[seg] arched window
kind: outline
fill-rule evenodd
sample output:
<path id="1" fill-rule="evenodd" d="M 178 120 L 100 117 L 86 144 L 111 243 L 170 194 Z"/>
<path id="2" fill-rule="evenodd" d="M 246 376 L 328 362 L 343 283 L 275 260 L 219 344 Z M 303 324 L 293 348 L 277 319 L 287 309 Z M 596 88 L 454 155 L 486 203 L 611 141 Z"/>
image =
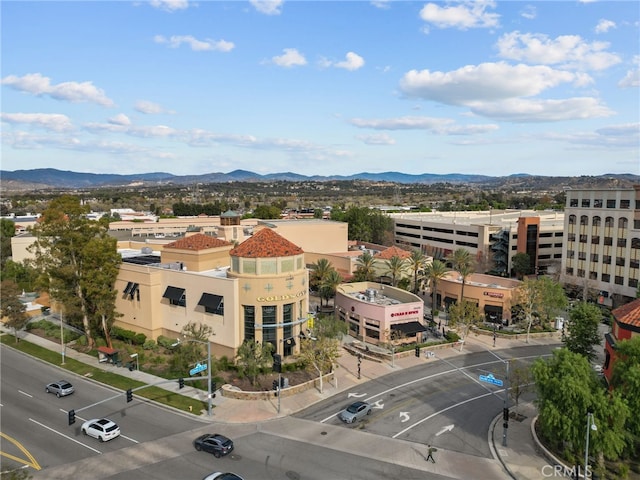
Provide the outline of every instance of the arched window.
<path id="1" fill-rule="evenodd" d="M 614 221 L 613 217 L 606 217 L 605 222 L 605 227 L 612 228 L 614 225 Z"/>
<path id="2" fill-rule="evenodd" d="M 569 218 L 569 225 L 575 225 L 576 223 L 576 216 L 574 215 L 570 215 Z"/>
<path id="3" fill-rule="evenodd" d="M 588 216 L 584 215 L 582 215 L 580 219 L 580 225 L 588 225 Z"/>
<path id="4" fill-rule="evenodd" d="M 594 216 L 592 219 L 592 226 L 596 227 L 601 225 L 601 218 L 598 216 Z"/>
<path id="5" fill-rule="evenodd" d="M 628 221 L 626 217 L 620 217 L 618 221 L 618 228 L 622 229 L 626 229 L 628 225 Z"/>

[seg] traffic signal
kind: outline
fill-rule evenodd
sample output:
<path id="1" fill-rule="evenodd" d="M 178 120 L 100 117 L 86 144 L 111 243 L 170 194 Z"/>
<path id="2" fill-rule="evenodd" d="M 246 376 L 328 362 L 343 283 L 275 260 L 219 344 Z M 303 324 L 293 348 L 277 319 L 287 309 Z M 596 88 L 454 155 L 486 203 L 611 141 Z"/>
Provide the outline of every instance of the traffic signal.
<path id="1" fill-rule="evenodd" d="M 420 347 L 415 347 L 415 355 L 416 357 L 420 357 Z"/>
<path id="2" fill-rule="evenodd" d="M 273 364 L 272 371 L 274 372 L 281 373 L 282 369 L 282 358 L 280 354 L 274 354 L 273 357 Z"/>
<path id="3" fill-rule="evenodd" d="M 126 400 L 127 402 L 131 402 L 133 399 L 132 389 L 128 389 L 126 392 Z"/>
<path id="4" fill-rule="evenodd" d="M 75 423 L 75 410 L 71 409 L 73 410 L 68 411 L 68 424 L 71 425 Z"/>
<path id="5" fill-rule="evenodd" d="M 185 388 L 184 387 L 184 380 L 183 378 L 179 378 L 178 381 L 179 385 L 179 389 Z"/>
<path id="6" fill-rule="evenodd" d="M 507 429 L 509 425 L 509 424 L 508 422 L 504 422 L 503 425 L 504 428 Z"/>
<path id="7" fill-rule="evenodd" d="M 509 420 L 509 409 L 507 408 L 503 408 L 503 420 L 506 422 L 510 421 Z"/>
<path id="8" fill-rule="evenodd" d="M 212 398 L 216 398 L 216 394 L 217 386 L 216 382 L 212 382 L 211 386 Z"/>

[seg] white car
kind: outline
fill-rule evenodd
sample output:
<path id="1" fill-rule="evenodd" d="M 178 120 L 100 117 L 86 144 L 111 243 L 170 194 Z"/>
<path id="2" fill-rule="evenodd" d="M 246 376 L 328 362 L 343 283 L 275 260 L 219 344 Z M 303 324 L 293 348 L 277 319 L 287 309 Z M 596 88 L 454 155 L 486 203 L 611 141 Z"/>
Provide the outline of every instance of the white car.
<path id="1" fill-rule="evenodd" d="M 117 424 L 109 419 L 104 418 L 102 419 L 95 419 L 89 420 L 83 423 L 81 429 L 83 434 L 96 438 L 101 442 L 112 440 L 120 435 L 120 430 Z"/>
<path id="2" fill-rule="evenodd" d="M 203 480 L 243 480 L 243 478 L 236 474 L 232 473 L 215 472 L 211 474 L 206 476 Z"/>

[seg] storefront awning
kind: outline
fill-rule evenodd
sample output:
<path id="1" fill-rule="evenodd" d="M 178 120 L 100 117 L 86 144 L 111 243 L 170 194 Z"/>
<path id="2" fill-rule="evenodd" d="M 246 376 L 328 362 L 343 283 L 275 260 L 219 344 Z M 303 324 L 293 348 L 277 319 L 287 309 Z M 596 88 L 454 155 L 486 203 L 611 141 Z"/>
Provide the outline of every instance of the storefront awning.
<path id="1" fill-rule="evenodd" d="M 407 335 L 414 334 L 419 332 L 423 332 L 429 330 L 424 325 L 417 321 L 411 321 L 413 322 L 400 323 L 391 325 L 391 330 L 399 331 Z"/>
<path id="2" fill-rule="evenodd" d="M 186 289 L 170 286 L 168 286 L 165 291 L 163 295 L 163 297 L 176 302 L 181 300 L 184 294 L 185 290 Z"/>
<path id="3" fill-rule="evenodd" d="M 223 301 L 223 297 L 215 294 L 203 293 L 198 303 L 199 306 L 203 306 L 210 309 L 215 310 L 219 309 Z"/>

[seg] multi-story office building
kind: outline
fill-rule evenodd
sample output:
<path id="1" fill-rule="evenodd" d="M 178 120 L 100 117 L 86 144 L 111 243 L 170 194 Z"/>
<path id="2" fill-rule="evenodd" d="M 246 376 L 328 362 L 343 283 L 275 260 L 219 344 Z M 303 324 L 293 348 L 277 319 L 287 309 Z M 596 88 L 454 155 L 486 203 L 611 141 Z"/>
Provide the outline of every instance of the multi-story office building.
<path id="1" fill-rule="evenodd" d="M 530 260 L 532 273 L 558 274 L 560 269 L 563 241 L 564 215 L 558 212 L 509 210 L 479 212 L 439 212 L 390 214 L 394 221 L 394 240 L 397 245 L 409 246 L 420 250 L 436 259 L 442 259 L 458 248 L 466 249 L 475 257 L 478 272 L 511 277 L 513 256 L 517 253 L 528 253 Z"/>
<path id="2" fill-rule="evenodd" d="M 605 189 L 566 190 L 565 224 L 565 250 L 562 260 L 562 268 L 561 281 L 565 284 L 573 285 L 583 296 L 596 297 L 599 303 L 614 308 L 627 302 L 636 297 L 640 275 L 640 185 L 631 188 Z"/>

